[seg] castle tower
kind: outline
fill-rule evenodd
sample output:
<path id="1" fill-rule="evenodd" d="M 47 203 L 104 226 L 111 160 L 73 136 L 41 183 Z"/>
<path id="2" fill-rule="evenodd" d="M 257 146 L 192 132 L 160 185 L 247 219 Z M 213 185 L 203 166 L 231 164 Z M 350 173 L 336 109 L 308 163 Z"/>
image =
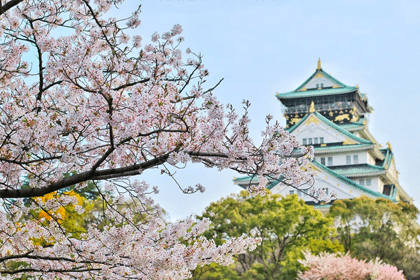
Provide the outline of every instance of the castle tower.
<path id="1" fill-rule="evenodd" d="M 399 183 L 392 146 L 388 142 L 386 147 L 381 147 L 369 131 L 368 114 L 372 112 L 366 94 L 361 93 L 357 85 L 353 87 L 345 85 L 322 70 L 320 59 L 315 72 L 301 85 L 294 91 L 276 94 L 277 99 L 285 106 L 286 129 L 303 145 L 314 145 L 315 159 L 311 164 L 316 173 L 314 185 L 307 184 L 299 187 L 299 190 L 275 181 L 270 182 L 267 186 L 272 192 L 284 195 L 296 193 L 309 204 L 313 204 L 318 208 L 329 207 L 318 202 L 308 195 L 309 188 L 324 189 L 329 193 L 334 191 L 337 195 L 337 199 L 350 199 L 363 195 L 374 198 L 382 197 L 397 201 L 404 201 L 412 204 L 412 200 Z M 249 177 L 234 178 L 234 183 L 244 188 L 252 184 L 256 184 L 256 180 Z"/>
<path id="2" fill-rule="evenodd" d="M 284 93 L 277 93 L 276 96 L 281 103 L 286 107 L 286 111 L 284 115 L 287 121 L 286 128 L 293 126 L 303 118 L 309 111 L 311 103 L 314 102 L 316 111 L 329 120 L 337 124 L 349 124 L 358 122 L 359 119 L 367 114 L 372 112 L 372 108 L 368 104 L 366 94 L 360 93 L 358 86 L 353 87 L 345 85 L 325 72 L 321 67 L 321 62 L 319 59 L 316 71 L 306 81 L 293 91 Z"/>

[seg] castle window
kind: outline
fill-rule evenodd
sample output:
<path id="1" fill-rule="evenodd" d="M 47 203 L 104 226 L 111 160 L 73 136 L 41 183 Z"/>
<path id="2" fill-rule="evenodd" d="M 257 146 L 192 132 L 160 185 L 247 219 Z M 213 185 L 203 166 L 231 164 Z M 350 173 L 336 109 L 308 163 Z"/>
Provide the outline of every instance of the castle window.
<path id="1" fill-rule="evenodd" d="M 318 144 L 318 138 L 314 138 L 314 144 Z"/>
<path id="2" fill-rule="evenodd" d="M 351 164 L 351 156 L 346 156 L 346 164 L 349 165 Z"/>
<path id="3" fill-rule="evenodd" d="M 359 179 L 359 184 L 363 186 L 365 185 L 365 180 L 363 179 Z"/>
<path id="4" fill-rule="evenodd" d="M 312 138 L 308 138 L 308 144 L 311 145 L 312 145 Z"/>
<path id="5" fill-rule="evenodd" d="M 332 157 L 328 157 L 328 164 L 329 166 L 333 165 L 333 158 Z"/>
<path id="6" fill-rule="evenodd" d="M 307 139 L 305 137 L 303 140 L 303 145 L 307 145 Z"/>
<path id="7" fill-rule="evenodd" d="M 328 195 L 329 193 L 328 188 L 325 188 L 325 194 Z"/>
<path id="8" fill-rule="evenodd" d="M 320 137 L 320 144 L 323 144 L 324 142 L 324 137 Z"/>
<path id="9" fill-rule="evenodd" d="M 358 155 L 354 155 L 353 158 L 353 164 L 358 164 Z"/>
<path id="10" fill-rule="evenodd" d="M 303 190 L 298 190 L 298 195 L 299 197 L 303 197 L 308 196 L 308 193 L 309 189 L 301 189 Z"/>
<path id="11" fill-rule="evenodd" d="M 292 195 L 294 194 L 294 190 L 290 190 L 289 192 L 291 196 Z"/>
<path id="12" fill-rule="evenodd" d="M 325 87 L 324 86 L 323 82 L 322 84 L 321 82 L 321 88 Z"/>
<path id="13" fill-rule="evenodd" d="M 321 164 L 324 165 L 326 164 L 325 158 L 324 157 L 319 160 L 321 160 Z"/>
<path id="14" fill-rule="evenodd" d="M 316 88 L 319 88 L 319 84 L 316 84 Z"/>
<path id="15" fill-rule="evenodd" d="M 366 186 L 371 186 L 372 182 L 371 183 L 371 179 L 366 179 Z"/>

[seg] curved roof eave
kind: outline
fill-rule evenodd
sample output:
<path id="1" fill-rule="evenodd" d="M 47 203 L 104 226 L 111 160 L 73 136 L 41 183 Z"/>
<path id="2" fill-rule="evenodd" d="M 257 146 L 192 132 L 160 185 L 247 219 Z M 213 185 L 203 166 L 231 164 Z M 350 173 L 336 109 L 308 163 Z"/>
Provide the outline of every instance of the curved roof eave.
<path id="1" fill-rule="evenodd" d="M 331 95 L 344 94 L 355 91 L 358 89 L 351 87 L 347 87 L 345 88 L 333 88 L 321 89 L 302 91 L 295 92 L 297 91 L 295 91 L 283 93 L 276 93 L 276 97 L 281 100 L 282 99 L 302 98 L 314 96 L 322 96 Z"/>
<path id="2" fill-rule="evenodd" d="M 396 200 L 386 195 L 376 192 L 365 187 L 359 184 L 358 184 L 352 180 L 347 178 L 346 177 L 336 173 L 332 170 L 325 166 L 315 161 L 311 162 L 316 165 L 319 168 L 323 170 L 338 179 L 348 184 L 361 191 L 369 194 L 376 197 L 381 197 L 389 199 L 395 202 L 396 202 Z"/>

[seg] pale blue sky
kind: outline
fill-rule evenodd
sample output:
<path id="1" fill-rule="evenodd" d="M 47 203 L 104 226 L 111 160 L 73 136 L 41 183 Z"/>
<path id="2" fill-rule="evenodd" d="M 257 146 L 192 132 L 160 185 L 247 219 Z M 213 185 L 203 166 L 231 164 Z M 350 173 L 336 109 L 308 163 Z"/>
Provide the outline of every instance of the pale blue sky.
<path id="1" fill-rule="evenodd" d="M 142 4 L 141 25 L 137 31 L 147 42 L 154 31 L 161 33 L 170 30 L 175 23 L 183 25 L 185 41 L 182 46 L 203 54 L 205 66 L 210 70 L 209 86 L 221 78 L 225 79 L 215 93 L 223 103 L 231 103 L 239 109 L 244 98 L 251 102 L 252 133 L 257 140 L 264 125 L 264 115 L 271 114 L 284 125 L 285 121 L 280 110 L 280 104 L 273 95 L 277 92 L 292 91 L 315 71 L 317 60 L 321 57 L 323 69 L 345 84 L 352 86 L 359 85 L 361 92 L 367 93 L 370 105 L 375 108 L 371 117 L 370 130 L 379 143 L 391 142 L 396 158 L 397 169 L 401 172 L 400 183 L 415 200 L 416 206 L 420 206 L 420 185 L 417 177 L 420 171 L 420 122 L 419 118 L 420 102 L 419 84 L 420 70 L 420 1 L 295 1 L 218 0 L 208 1 L 127 0 L 118 13 L 127 14 L 134 6 Z M 177 174 L 177 178 L 183 186 L 194 185 L 199 182 L 207 188 L 204 194 L 183 195 L 171 180 L 152 170 L 140 176 L 153 185 L 158 185 L 162 191 L 155 198 L 169 213 L 172 220 L 184 218 L 193 213 L 200 214 L 209 203 L 240 189 L 232 184 L 235 171 L 218 172 L 195 164 Z"/>

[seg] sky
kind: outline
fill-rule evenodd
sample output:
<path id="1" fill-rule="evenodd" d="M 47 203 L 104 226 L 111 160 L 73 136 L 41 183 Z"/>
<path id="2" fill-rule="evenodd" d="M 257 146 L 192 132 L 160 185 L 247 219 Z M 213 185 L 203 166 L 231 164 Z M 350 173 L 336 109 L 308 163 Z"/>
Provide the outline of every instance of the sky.
<path id="1" fill-rule="evenodd" d="M 414 200 L 416 206 L 420 208 L 420 185 L 418 175 L 420 171 L 420 122 L 419 118 L 420 104 L 420 16 L 420 1 L 330 1 L 224 0 L 200 1 L 176 0 L 127 0 L 119 9 L 111 11 L 118 17 L 130 14 L 138 5 L 142 5 L 141 26 L 133 32 L 143 37 L 144 42 L 148 42 L 154 32 L 162 33 L 170 30 L 174 24 L 182 24 L 185 40 L 180 47 L 185 50 L 189 46 L 193 52 L 202 53 L 205 66 L 209 71 L 208 88 L 224 77 L 223 83 L 213 92 L 224 103 L 232 103 L 240 112 L 242 99 L 250 100 L 251 133 L 257 143 L 265 124 L 264 119 L 268 113 L 285 126 L 285 120 L 282 115 L 280 103 L 274 96 L 276 92 L 287 92 L 295 89 L 316 70 L 318 58 L 322 60 L 322 69 L 348 86 L 358 85 L 362 93 L 367 93 L 369 104 L 375 108 L 370 118 L 370 131 L 379 143 L 386 147 L 387 140 L 392 144 L 397 168 L 400 172 L 400 183 Z M 233 184 L 233 177 L 241 176 L 230 170 L 220 172 L 195 164 L 177 172 L 176 179 L 184 187 L 200 183 L 206 188 L 206 192 L 187 195 L 183 194 L 174 181 L 156 170 L 147 170 L 139 178 L 159 187 L 161 192 L 153 197 L 167 212 L 171 220 L 183 219 L 193 214 L 201 214 L 206 206 L 232 193 L 238 193 L 241 189 Z"/>

